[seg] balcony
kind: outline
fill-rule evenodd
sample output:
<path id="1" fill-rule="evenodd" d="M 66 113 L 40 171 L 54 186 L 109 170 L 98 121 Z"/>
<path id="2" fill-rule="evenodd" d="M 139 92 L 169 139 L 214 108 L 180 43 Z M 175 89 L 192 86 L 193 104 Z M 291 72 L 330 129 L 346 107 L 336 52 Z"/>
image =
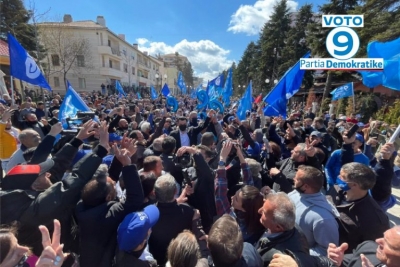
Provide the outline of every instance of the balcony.
<path id="1" fill-rule="evenodd" d="M 121 60 L 121 52 L 117 49 L 119 48 L 107 46 L 98 46 L 98 53 L 102 55 L 107 55 L 115 59 L 120 60 Z"/>
<path id="2" fill-rule="evenodd" d="M 122 71 L 112 68 L 102 67 L 100 69 L 100 75 L 107 76 L 109 76 L 118 78 L 122 78 L 124 74 L 123 73 Z"/>

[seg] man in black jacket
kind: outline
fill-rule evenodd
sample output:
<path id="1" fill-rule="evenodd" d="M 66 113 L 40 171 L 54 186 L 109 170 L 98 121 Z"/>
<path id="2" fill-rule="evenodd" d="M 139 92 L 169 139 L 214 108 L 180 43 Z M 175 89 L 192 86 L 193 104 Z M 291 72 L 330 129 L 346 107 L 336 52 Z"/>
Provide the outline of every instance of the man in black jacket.
<path id="1" fill-rule="evenodd" d="M 73 210 L 80 197 L 81 190 L 84 186 L 91 178 L 101 163 L 103 157 L 107 155 L 108 151 L 108 134 L 105 122 L 100 129 L 100 144 L 94 150 L 92 154 L 89 154 L 78 162 L 74 167 L 70 175 L 61 181 L 51 184 L 49 176 L 47 172 L 43 173 L 36 167 L 37 171 L 30 174 L 24 172 L 24 165 L 15 166 L 21 171 L 12 175 L 11 179 L 23 179 L 24 183 L 20 184 L 16 189 L 12 184 L 8 187 L 3 187 L 0 192 L 1 212 L 0 224 L 9 224 L 15 221 L 19 221 L 19 241 L 24 244 L 31 247 L 33 252 L 37 256 L 41 254 L 43 247 L 41 241 L 41 234 L 38 228 L 39 225 L 45 225 L 51 233 L 53 230 L 53 220 L 58 219 L 63 226 L 61 237 L 61 242 L 65 244 L 64 251 L 70 250 L 72 241 L 70 224 Z M 70 165 L 82 141 L 92 135 L 91 130 L 94 125 L 90 120 L 70 143 L 75 148 L 75 152 L 65 156 L 70 161 L 65 165 Z"/>
<path id="2" fill-rule="evenodd" d="M 291 152 L 291 157 L 276 163 L 276 168 L 270 168 L 270 175 L 274 183 L 273 188 L 276 192 L 281 191 L 288 193 L 292 191 L 294 183 L 293 179 L 297 171 L 297 167 L 301 165 L 308 165 L 316 168 L 321 170 L 321 165 L 316 156 L 315 155 L 316 151 L 313 146 L 315 141 L 310 144 L 309 140 L 307 138 L 305 143 L 301 143 L 296 146 Z"/>
<path id="3" fill-rule="evenodd" d="M 197 142 L 198 134 L 200 134 L 203 129 L 207 128 L 209 124 L 212 117 L 214 116 L 215 112 L 214 110 L 210 110 L 207 115 L 207 117 L 203 124 L 200 125 L 196 127 L 191 127 L 187 128 L 187 118 L 185 117 L 180 117 L 178 120 L 178 129 L 174 131 L 173 130 L 170 134 L 176 141 L 176 149 L 178 149 L 182 146 L 188 146 L 197 145 Z"/>
<path id="4" fill-rule="evenodd" d="M 144 199 L 142 187 L 137 170 L 135 165 L 131 164 L 130 152 L 126 149 L 120 150 L 114 147 L 115 155 L 111 168 L 117 168 L 122 171 L 122 175 L 126 192 L 126 199 L 124 203 L 115 200 L 116 194 L 113 180 L 107 176 L 107 167 L 95 173 L 95 179 L 86 184 L 82 192 L 82 199 L 77 205 L 76 210 L 80 231 L 80 263 L 82 267 L 98 266 L 102 266 L 106 267 L 111 266 L 117 244 L 116 233 L 118 226 L 129 213 L 136 211 L 141 207 Z"/>

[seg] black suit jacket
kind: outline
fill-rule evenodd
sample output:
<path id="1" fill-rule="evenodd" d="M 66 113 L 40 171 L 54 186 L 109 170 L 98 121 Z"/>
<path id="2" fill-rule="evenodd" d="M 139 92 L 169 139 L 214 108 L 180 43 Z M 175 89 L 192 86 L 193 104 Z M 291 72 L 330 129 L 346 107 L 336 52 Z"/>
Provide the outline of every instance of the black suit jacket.
<path id="1" fill-rule="evenodd" d="M 210 117 L 209 119 L 208 115 L 204 123 L 196 127 L 188 127 L 187 131 L 188 137 L 189 135 L 190 146 L 195 145 L 197 145 L 197 138 L 198 134 L 206 128 L 208 127 L 210 121 Z M 181 146 L 180 136 L 180 132 L 178 128 L 177 130 L 172 131 L 170 134 L 176 141 L 176 150 L 178 150 Z"/>

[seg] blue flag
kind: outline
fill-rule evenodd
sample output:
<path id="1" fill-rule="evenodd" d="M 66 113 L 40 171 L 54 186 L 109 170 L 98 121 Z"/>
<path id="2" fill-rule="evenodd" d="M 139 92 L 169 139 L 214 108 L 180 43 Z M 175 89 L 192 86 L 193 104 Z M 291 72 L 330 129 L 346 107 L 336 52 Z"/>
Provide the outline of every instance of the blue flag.
<path id="1" fill-rule="evenodd" d="M 157 99 L 158 95 L 157 97 L 157 93 L 154 87 L 152 86 L 150 87 L 151 91 L 151 98 L 154 99 L 152 100 Z"/>
<path id="2" fill-rule="evenodd" d="M 224 82 L 224 76 L 225 75 L 221 74 L 212 80 L 208 82 L 207 88 L 207 92 L 209 95 L 210 99 L 214 99 L 217 98 L 222 95 L 223 86 Z"/>
<path id="3" fill-rule="evenodd" d="M 137 97 L 138 99 L 142 99 L 141 95 L 138 91 L 137 93 Z"/>
<path id="4" fill-rule="evenodd" d="M 68 124 L 66 120 L 68 118 L 75 118 L 76 115 L 78 111 L 90 111 L 90 109 L 72 87 L 68 81 L 67 82 L 67 92 L 59 110 L 59 120 L 62 124 L 63 128 L 66 129 L 68 128 Z"/>
<path id="5" fill-rule="evenodd" d="M 225 107 L 229 106 L 230 104 L 230 97 L 232 96 L 233 92 L 233 83 L 232 81 L 233 77 L 232 68 L 230 68 L 228 72 L 227 78 L 225 82 L 224 89 L 223 87 L 222 94 L 223 100 Z"/>
<path id="6" fill-rule="evenodd" d="M 305 70 L 300 70 L 300 65 L 299 60 L 293 67 L 286 72 L 280 80 L 275 87 L 263 100 L 267 105 L 264 109 L 264 114 L 267 116 L 277 116 L 281 115 L 286 118 L 287 110 L 287 100 L 297 93 L 301 86 Z M 307 54 L 301 58 L 307 58 L 311 55 L 309 51 Z"/>
<path id="7" fill-rule="evenodd" d="M 118 92 L 123 95 L 126 96 L 126 94 L 123 89 L 120 83 L 118 82 L 120 81 L 116 81 L 116 85 L 115 86 Z"/>
<path id="8" fill-rule="evenodd" d="M 178 86 L 181 90 L 182 94 L 186 94 L 187 90 L 186 92 L 186 86 L 185 82 L 183 78 L 182 72 L 180 72 L 179 71 L 177 84 Z"/>
<path id="9" fill-rule="evenodd" d="M 9 32 L 8 34 L 8 43 L 10 58 L 10 75 L 16 78 L 26 82 L 46 89 L 50 91 L 52 90 L 35 61 Z"/>
<path id="10" fill-rule="evenodd" d="M 240 120 L 245 120 L 246 118 L 246 111 L 251 111 L 252 105 L 252 82 L 251 80 L 243 96 L 239 101 L 239 105 L 237 111 L 237 115 Z"/>
<path id="11" fill-rule="evenodd" d="M 400 90 L 400 38 L 389 42 L 383 43 L 375 41 L 368 44 L 367 49 L 367 53 L 369 58 L 384 58 L 384 67 L 383 71 L 358 71 L 362 74 L 363 80 L 363 84 L 368 87 L 371 88 L 381 85 L 396 90 Z"/>
<path id="12" fill-rule="evenodd" d="M 354 92 L 353 83 L 349 83 L 344 85 L 343 85 L 333 90 L 330 94 L 332 94 L 332 101 L 347 97 L 355 95 L 354 94 Z"/>
<path id="13" fill-rule="evenodd" d="M 167 84 L 168 83 L 165 83 L 161 91 L 164 96 L 166 97 L 170 95 L 170 90 Z"/>

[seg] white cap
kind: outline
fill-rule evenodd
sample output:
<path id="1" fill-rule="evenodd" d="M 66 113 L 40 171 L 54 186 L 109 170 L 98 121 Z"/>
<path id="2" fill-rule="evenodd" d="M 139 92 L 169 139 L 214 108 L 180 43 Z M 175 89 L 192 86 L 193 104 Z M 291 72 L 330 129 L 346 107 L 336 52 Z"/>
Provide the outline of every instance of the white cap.
<path id="1" fill-rule="evenodd" d="M 341 120 L 346 120 L 348 118 L 346 116 L 342 116 L 338 119 Z"/>

